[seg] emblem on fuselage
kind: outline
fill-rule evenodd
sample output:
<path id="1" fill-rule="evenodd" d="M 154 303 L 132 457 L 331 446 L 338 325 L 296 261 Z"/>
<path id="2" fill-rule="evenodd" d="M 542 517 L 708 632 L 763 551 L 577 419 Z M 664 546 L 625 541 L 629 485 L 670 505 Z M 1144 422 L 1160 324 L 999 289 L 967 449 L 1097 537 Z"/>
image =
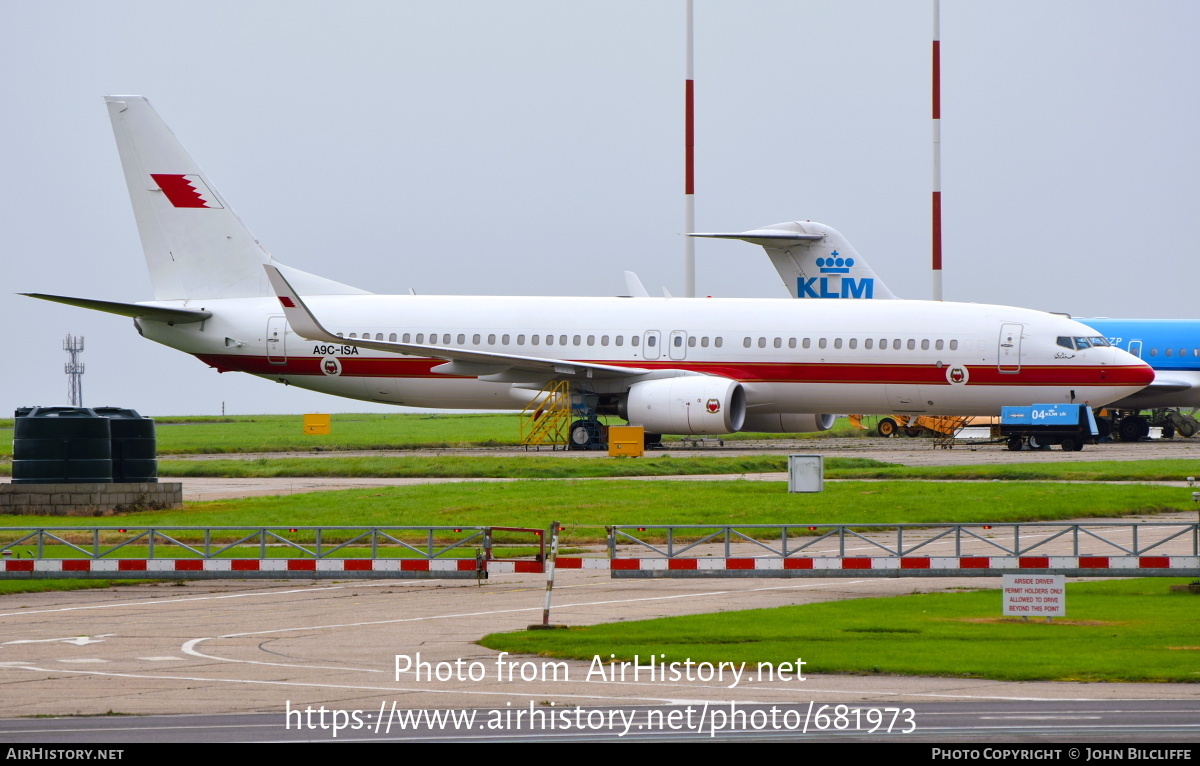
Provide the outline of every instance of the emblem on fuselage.
<path id="1" fill-rule="evenodd" d="M 325 357 L 321 363 L 321 370 L 325 376 L 339 376 L 341 373 L 341 365 L 339 360 L 335 357 Z"/>
<path id="2" fill-rule="evenodd" d="M 951 366 L 947 371 L 946 377 L 948 382 L 953 385 L 959 385 L 966 384 L 969 378 L 969 374 L 966 367 L 962 366 Z"/>

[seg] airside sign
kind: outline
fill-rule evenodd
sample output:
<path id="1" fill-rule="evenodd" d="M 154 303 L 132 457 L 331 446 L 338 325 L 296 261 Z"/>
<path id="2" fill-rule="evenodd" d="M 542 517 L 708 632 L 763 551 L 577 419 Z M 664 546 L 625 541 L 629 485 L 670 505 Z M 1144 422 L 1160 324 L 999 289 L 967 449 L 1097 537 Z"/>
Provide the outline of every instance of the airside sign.
<path id="1" fill-rule="evenodd" d="M 1003 578 L 1003 616 L 1042 617 L 1065 617 L 1065 578 L 1061 575 L 1039 575 L 1005 574 Z"/>

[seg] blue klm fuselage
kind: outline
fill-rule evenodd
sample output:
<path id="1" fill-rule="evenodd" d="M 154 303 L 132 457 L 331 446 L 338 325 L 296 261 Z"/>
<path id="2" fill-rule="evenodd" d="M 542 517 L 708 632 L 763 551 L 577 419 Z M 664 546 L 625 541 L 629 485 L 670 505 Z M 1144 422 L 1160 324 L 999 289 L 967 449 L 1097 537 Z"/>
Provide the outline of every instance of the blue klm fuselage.
<path id="1" fill-rule="evenodd" d="M 1156 375 L 1154 383 L 1139 393 L 1113 405 L 1120 408 L 1147 409 L 1163 407 L 1200 407 L 1200 320 L 1111 319 L 1107 318 L 1077 318 L 1078 321 L 1095 329 L 1112 344 L 1137 356 L 1154 368 Z"/>

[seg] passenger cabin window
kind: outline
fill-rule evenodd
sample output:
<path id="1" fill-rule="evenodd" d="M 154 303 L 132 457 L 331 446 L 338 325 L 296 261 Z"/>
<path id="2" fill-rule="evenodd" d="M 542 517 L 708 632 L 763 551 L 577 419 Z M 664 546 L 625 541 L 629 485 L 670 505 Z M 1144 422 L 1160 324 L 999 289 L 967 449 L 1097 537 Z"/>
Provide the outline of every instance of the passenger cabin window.
<path id="1" fill-rule="evenodd" d="M 416 336 L 416 343 L 419 344 L 423 344 L 424 342 L 424 334 L 419 332 Z"/>
<path id="2" fill-rule="evenodd" d="M 894 339 L 893 342 L 893 346 L 892 346 L 894 350 L 900 350 L 902 343 L 901 339 Z"/>
<path id="3" fill-rule="evenodd" d="M 873 348 L 873 339 L 868 338 L 864 340 L 864 348 L 869 350 Z"/>
<path id="4" fill-rule="evenodd" d="M 709 346 L 709 336 L 703 336 L 700 343 L 701 347 L 706 348 Z"/>
<path id="5" fill-rule="evenodd" d="M 935 349 L 939 351 L 943 350 L 944 346 L 944 342 L 941 338 L 935 341 Z"/>
<path id="6" fill-rule="evenodd" d="M 833 345 L 835 349 L 842 349 L 842 338 L 839 337 L 834 339 Z"/>
<path id="7" fill-rule="evenodd" d="M 720 348 L 723 344 L 723 338 L 719 336 L 715 338 L 714 343 L 715 347 Z"/>
<path id="8" fill-rule="evenodd" d="M 623 336 L 618 334 L 615 338 L 615 345 L 619 347 L 623 345 Z"/>
<path id="9" fill-rule="evenodd" d="M 773 346 L 777 349 L 782 348 L 782 338 L 776 337 L 773 342 Z"/>
<path id="10" fill-rule="evenodd" d="M 749 337 L 745 337 L 743 343 L 744 348 L 750 348 L 752 344 L 752 339 Z"/>
<path id="11" fill-rule="evenodd" d="M 848 345 L 850 349 L 857 349 L 857 338 L 852 338 L 848 340 Z"/>
<path id="12" fill-rule="evenodd" d="M 674 347 L 679 348 L 683 348 L 683 338 L 680 336 L 675 336 L 673 339 L 673 343 Z M 653 341 L 653 337 L 649 340 Z M 653 343 L 650 344 L 653 345 Z"/>
<path id="13" fill-rule="evenodd" d="M 630 345 L 635 347 L 639 345 L 640 337 L 636 335 L 630 337 Z"/>
<path id="14" fill-rule="evenodd" d="M 906 344 L 908 350 L 916 350 L 916 343 L 915 339 L 909 339 Z"/>
<path id="15" fill-rule="evenodd" d="M 793 337 L 794 338 L 789 338 L 788 345 L 789 349 L 795 349 L 797 346 L 797 339 Z"/>
<path id="16" fill-rule="evenodd" d="M 608 346 L 609 342 L 609 336 L 606 335 L 602 335 L 600 341 L 600 346 Z"/>
<path id="17" fill-rule="evenodd" d="M 949 346 L 950 350 L 957 350 L 958 348 L 958 340 L 955 339 L 950 341 Z"/>
<path id="18" fill-rule="evenodd" d="M 525 334 L 518 334 L 516 340 L 518 345 L 524 345 L 525 341 Z"/>
<path id="19" fill-rule="evenodd" d="M 410 333 L 404 333 L 402 336 L 402 342 L 407 344 L 411 342 L 411 337 Z"/>
<path id="20" fill-rule="evenodd" d="M 820 338 L 818 341 L 818 347 L 821 349 L 825 349 L 827 346 L 827 338 Z"/>
<path id="21" fill-rule="evenodd" d="M 688 337 L 688 342 L 687 344 L 689 348 L 694 348 L 697 344 L 697 337 L 693 335 Z"/>
<path id="22" fill-rule="evenodd" d="M 389 336 L 389 342 L 396 342 L 397 340 L 397 334 L 395 333 L 390 333 Z"/>
<path id="23" fill-rule="evenodd" d="M 475 345 L 479 345 L 481 341 L 481 335 L 477 333 L 472 335 L 472 343 Z"/>
<path id="24" fill-rule="evenodd" d="M 759 348 L 766 348 L 766 337 L 759 337 L 757 344 Z"/>
<path id="25" fill-rule="evenodd" d="M 489 345 L 494 345 L 496 342 L 496 338 L 495 334 L 489 334 L 487 342 Z"/>

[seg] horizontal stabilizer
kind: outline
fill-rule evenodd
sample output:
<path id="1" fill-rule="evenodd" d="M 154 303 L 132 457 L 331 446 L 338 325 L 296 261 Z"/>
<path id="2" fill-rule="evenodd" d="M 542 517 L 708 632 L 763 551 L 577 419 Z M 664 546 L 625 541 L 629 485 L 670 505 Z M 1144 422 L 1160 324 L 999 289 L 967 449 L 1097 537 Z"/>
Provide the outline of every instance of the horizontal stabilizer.
<path id="1" fill-rule="evenodd" d="M 25 296 L 123 316 L 178 324 L 200 322 L 211 317 L 212 311 L 173 308 L 132 303 L 126 303 L 34 293 L 20 293 Z"/>
<path id="2" fill-rule="evenodd" d="M 785 232 L 768 229 L 759 229 L 738 233 L 691 233 L 686 236 L 697 237 L 741 240 L 765 247 L 781 247 L 791 244 L 800 244 L 823 239 L 825 234 L 812 234 Z"/>

